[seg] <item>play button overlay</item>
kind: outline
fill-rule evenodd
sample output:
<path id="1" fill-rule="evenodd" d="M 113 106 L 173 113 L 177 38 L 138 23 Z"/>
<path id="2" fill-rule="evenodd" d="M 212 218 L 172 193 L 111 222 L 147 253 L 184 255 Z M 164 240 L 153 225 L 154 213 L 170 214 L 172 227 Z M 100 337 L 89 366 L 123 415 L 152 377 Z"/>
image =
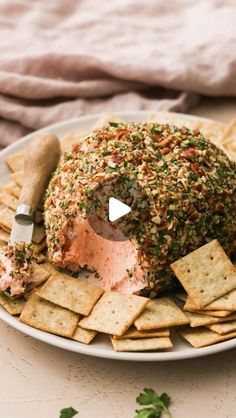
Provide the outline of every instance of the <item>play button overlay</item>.
<path id="1" fill-rule="evenodd" d="M 137 229 L 139 229 L 141 236 L 142 224 L 145 224 L 150 212 L 149 209 L 149 200 L 144 191 L 136 181 L 126 175 L 120 175 L 96 183 L 93 188 L 89 188 L 86 194 L 86 217 L 90 225 L 94 232 L 103 238 L 112 241 L 123 241 L 129 239 L 134 231 L 137 236 Z"/>
<path id="2" fill-rule="evenodd" d="M 128 214 L 131 210 L 131 207 L 127 205 L 119 200 L 113 197 L 109 198 L 109 221 L 113 222 Z"/>

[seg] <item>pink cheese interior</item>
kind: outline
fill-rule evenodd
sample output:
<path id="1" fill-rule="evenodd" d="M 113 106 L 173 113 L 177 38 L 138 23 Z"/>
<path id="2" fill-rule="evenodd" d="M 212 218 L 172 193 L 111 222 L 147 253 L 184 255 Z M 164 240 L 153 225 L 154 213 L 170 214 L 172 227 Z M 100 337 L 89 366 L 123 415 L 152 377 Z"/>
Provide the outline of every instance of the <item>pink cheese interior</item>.
<path id="1" fill-rule="evenodd" d="M 142 274 L 141 269 L 136 268 L 137 274 L 130 278 L 127 273 L 132 267 L 137 265 L 137 250 L 132 242 L 128 240 L 119 241 L 106 239 L 96 233 L 91 227 L 88 221 L 82 218 L 78 218 L 73 233 L 69 237 L 63 257 L 63 265 L 74 270 L 86 267 L 97 272 L 102 279 L 100 283 L 105 290 L 116 290 L 122 293 L 136 293 L 145 286 L 144 280 Z M 114 230 L 107 222 L 104 228 L 107 228 L 106 233 L 106 237 L 108 232 L 113 236 L 117 234 Z"/>
<path id="2" fill-rule="evenodd" d="M 11 260 L 7 257 L 1 252 L 0 253 L 0 292 L 3 292 L 9 289 L 10 289 L 11 293 L 12 296 L 24 294 L 26 283 L 31 281 L 30 280 L 30 273 L 23 271 L 21 279 L 16 280 L 13 276 L 12 278 L 12 273 L 14 270 Z"/>

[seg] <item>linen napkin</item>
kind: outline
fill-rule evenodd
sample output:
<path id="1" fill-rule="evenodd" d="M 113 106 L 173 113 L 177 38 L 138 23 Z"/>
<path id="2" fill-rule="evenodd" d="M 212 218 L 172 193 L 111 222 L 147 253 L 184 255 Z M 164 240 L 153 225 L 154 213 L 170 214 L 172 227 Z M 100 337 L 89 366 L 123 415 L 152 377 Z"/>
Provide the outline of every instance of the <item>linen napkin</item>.
<path id="1" fill-rule="evenodd" d="M 172 110 L 186 112 L 197 100 L 198 94 L 219 95 L 236 95 L 236 32 L 235 28 L 236 16 L 236 5 L 235 1 L 217 0 L 122 0 L 56 0 L 52 2 L 41 0 L 34 2 L 30 0 L 0 0 L 0 146 L 4 146 L 12 142 L 24 134 L 52 123 L 85 114 L 116 110 Z"/>

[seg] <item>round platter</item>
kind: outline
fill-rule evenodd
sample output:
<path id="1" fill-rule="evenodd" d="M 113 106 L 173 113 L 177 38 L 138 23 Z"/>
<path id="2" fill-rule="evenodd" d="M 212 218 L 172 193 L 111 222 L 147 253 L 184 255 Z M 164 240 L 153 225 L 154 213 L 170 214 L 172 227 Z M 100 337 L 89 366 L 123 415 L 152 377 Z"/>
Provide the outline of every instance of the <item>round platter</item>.
<path id="1" fill-rule="evenodd" d="M 110 359 L 134 361 L 166 361 L 193 358 L 212 354 L 228 350 L 236 346 L 236 338 L 204 348 L 197 349 L 193 348 L 180 337 L 173 335 L 173 348 L 168 350 L 155 352 L 132 353 L 130 352 L 115 352 L 113 349 L 108 337 L 104 335 L 98 335 L 90 345 L 87 345 L 35 329 L 20 322 L 17 318 L 10 315 L 0 306 L 0 319 L 20 331 L 34 338 L 63 349 L 88 355 Z M 8 155 L 18 152 L 27 146 L 30 141 L 43 131 L 54 132 L 60 139 L 65 135 L 81 131 L 88 132 L 103 115 L 91 115 L 70 120 L 52 125 L 28 135 L 6 148 L 0 152 L 0 169 L 1 183 L 6 183 L 10 181 L 10 173 L 3 161 Z M 127 120 L 137 122 L 146 121 L 151 112 L 139 111 L 133 112 L 117 112 L 111 115 Z M 176 118 L 188 122 L 200 121 L 204 120 L 193 116 L 181 114 L 175 114 Z"/>

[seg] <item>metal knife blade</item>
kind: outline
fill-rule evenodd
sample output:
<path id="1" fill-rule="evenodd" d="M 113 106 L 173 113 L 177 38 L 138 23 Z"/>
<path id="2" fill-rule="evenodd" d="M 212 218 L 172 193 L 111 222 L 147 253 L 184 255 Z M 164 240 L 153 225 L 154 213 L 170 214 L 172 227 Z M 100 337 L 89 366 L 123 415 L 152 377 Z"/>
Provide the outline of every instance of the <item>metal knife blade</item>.
<path id="1" fill-rule="evenodd" d="M 21 204 L 17 206 L 17 207 L 14 220 L 12 226 L 12 228 L 10 236 L 10 243 L 15 244 L 13 243 L 23 242 L 30 243 L 32 240 L 34 225 L 33 219 L 32 210 L 31 206 L 25 204 Z"/>
<path id="2" fill-rule="evenodd" d="M 10 236 L 10 238 L 9 242 L 13 244 L 16 243 L 23 242 L 30 243 L 32 240 L 33 231 L 34 227 L 34 223 L 33 222 L 29 220 L 19 219 L 14 219 Z"/>

